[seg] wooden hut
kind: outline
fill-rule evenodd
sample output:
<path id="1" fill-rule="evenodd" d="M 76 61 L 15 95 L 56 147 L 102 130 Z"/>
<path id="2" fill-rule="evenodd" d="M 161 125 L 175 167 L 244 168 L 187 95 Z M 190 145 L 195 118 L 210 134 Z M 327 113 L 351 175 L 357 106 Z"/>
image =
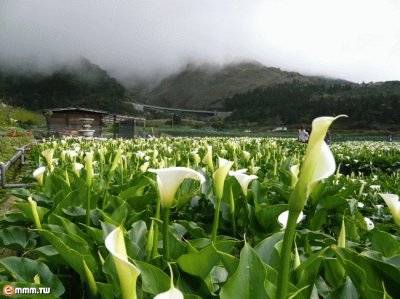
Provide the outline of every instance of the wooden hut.
<path id="1" fill-rule="evenodd" d="M 102 135 L 103 123 L 103 116 L 104 116 L 110 113 L 106 111 L 85 108 L 75 107 L 69 107 L 65 108 L 57 108 L 42 110 L 46 117 L 48 136 L 54 135 L 61 136 L 80 136 L 82 135 L 79 130 L 82 130 L 82 119 L 88 118 L 93 120 L 90 125 L 92 125 L 90 129 L 94 130 L 93 137 L 99 137 Z"/>

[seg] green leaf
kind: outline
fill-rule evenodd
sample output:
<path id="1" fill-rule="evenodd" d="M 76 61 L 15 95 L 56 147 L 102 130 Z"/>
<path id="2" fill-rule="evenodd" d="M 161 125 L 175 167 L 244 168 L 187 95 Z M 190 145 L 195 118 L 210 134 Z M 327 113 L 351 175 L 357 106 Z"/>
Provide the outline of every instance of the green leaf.
<path id="1" fill-rule="evenodd" d="M 356 288 L 353 283 L 351 279 L 347 276 L 345 280 L 345 283 L 340 287 L 332 292 L 326 299 L 335 299 L 339 298 L 354 299 L 359 299 L 359 295 Z"/>
<path id="2" fill-rule="evenodd" d="M 381 252 L 384 256 L 389 257 L 400 254 L 400 242 L 392 235 L 386 232 L 385 232 L 378 230 L 373 230 L 372 233 L 372 249 Z"/>
<path id="3" fill-rule="evenodd" d="M 148 231 L 147 228 L 146 224 L 144 221 L 140 220 L 141 221 L 138 221 L 133 224 L 131 229 L 127 232 L 127 236 L 130 242 L 126 242 L 126 248 L 128 255 L 134 259 L 144 259 L 146 253 L 144 249 L 146 245 L 146 236 Z"/>
<path id="4" fill-rule="evenodd" d="M 212 268 L 216 265 L 219 260 L 219 256 L 211 244 L 205 248 L 199 251 L 199 252 L 181 255 L 178 259 L 177 262 L 180 268 L 184 271 L 192 275 L 200 277 L 204 280 L 210 272 Z M 234 248 L 235 241 L 223 240 L 216 243 L 215 246 L 219 251 L 229 252 Z"/>
<path id="5" fill-rule="evenodd" d="M 32 248 L 37 244 L 36 238 L 39 236 L 36 232 L 29 231 L 25 228 L 20 227 L 16 226 L 11 226 L 6 228 L 0 229 L 0 246 L 16 250 L 20 250 Z"/>
<path id="6" fill-rule="evenodd" d="M 50 287 L 53 295 L 59 296 L 63 294 L 65 290 L 61 282 L 56 275 L 51 272 L 47 265 L 39 261 L 32 260 L 27 258 L 19 257 L 8 257 L 0 259 L 0 264 L 10 272 L 15 278 L 17 282 L 23 282 L 34 283 L 34 277 L 39 274 L 40 278 L 40 286 Z"/>
<path id="7" fill-rule="evenodd" d="M 279 230 L 281 227 L 277 220 L 278 216 L 283 212 L 289 209 L 287 204 L 269 205 L 268 205 L 264 203 L 260 205 L 256 204 L 255 205 L 255 210 L 256 218 L 258 222 L 264 229 L 268 231 L 272 231 Z"/>
<path id="8" fill-rule="evenodd" d="M 383 294 L 382 281 L 380 276 L 374 268 L 367 260 L 351 249 L 345 248 L 334 247 L 333 249 L 346 271 L 356 287 L 358 291 L 363 298 L 375 299 L 382 298 Z"/>
<path id="9" fill-rule="evenodd" d="M 327 251 L 328 247 L 323 249 L 310 256 L 297 267 L 294 274 L 298 279 L 296 286 L 298 289 L 302 289 L 301 293 L 302 293 L 305 298 L 309 298 L 311 294 L 313 287 L 315 281 L 319 273 L 320 266 L 322 258 L 326 251 Z"/>
<path id="10" fill-rule="evenodd" d="M 96 284 L 98 292 L 103 299 L 107 299 L 114 298 L 115 296 L 114 288 L 112 284 L 110 283 L 104 283 L 96 282 Z"/>
<path id="11" fill-rule="evenodd" d="M 170 279 L 168 275 L 164 273 L 161 269 L 148 263 L 136 260 L 134 262 L 136 266 L 140 269 L 141 273 L 142 287 L 143 291 L 155 295 L 167 291 L 170 287 Z"/>
<path id="12" fill-rule="evenodd" d="M 213 246 L 214 249 L 217 253 L 218 254 L 221 261 L 227 271 L 229 275 L 229 276 L 233 275 L 239 265 L 239 259 L 229 254 L 218 250 Z"/>
<path id="13" fill-rule="evenodd" d="M 390 258 L 383 257 L 380 252 L 370 251 L 364 251 L 361 255 L 370 261 L 374 265 L 376 270 L 383 281 L 386 289 L 391 295 L 396 297 L 400 292 L 400 266 L 399 262 L 400 258 L 400 255 Z"/>
<path id="14" fill-rule="evenodd" d="M 236 271 L 228 280 L 222 288 L 220 294 L 220 299 L 245 299 L 266 298 L 270 298 L 265 290 L 264 283 L 267 277 L 267 272 L 262 261 L 253 248 L 252 248 L 246 242 L 241 252 L 239 265 Z"/>
<path id="15" fill-rule="evenodd" d="M 86 275 L 83 265 L 83 260 L 84 260 L 95 276 L 98 272 L 98 266 L 94 257 L 90 251 L 88 243 L 86 248 L 82 243 L 75 242 L 72 238 L 67 235 L 60 233 L 51 232 L 46 230 L 41 230 L 40 233 L 59 253 L 66 263 L 66 264 L 72 268 L 80 274 L 83 279 Z"/>
<path id="16" fill-rule="evenodd" d="M 268 237 L 259 243 L 254 247 L 254 249 L 263 261 L 265 263 L 276 269 L 277 269 L 278 266 L 280 261 L 280 254 L 275 245 L 283 240 L 284 233 L 282 232 L 278 232 Z"/>

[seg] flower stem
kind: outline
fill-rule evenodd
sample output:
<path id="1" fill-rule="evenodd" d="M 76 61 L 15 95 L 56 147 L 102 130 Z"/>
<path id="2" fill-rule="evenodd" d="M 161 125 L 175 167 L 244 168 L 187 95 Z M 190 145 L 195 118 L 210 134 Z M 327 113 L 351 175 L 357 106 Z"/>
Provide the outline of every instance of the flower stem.
<path id="1" fill-rule="evenodd" d="M 170 259 L 169 237 L 169 221 L 170 209 L 168 208 L 163 208 L 163 257 L 165 261 L 169 261 Z"/>
<path id="2" fill-rule="evenodd" d="M 289 214 L 286 228 L 282 245 L 281 258 L 279 269 L 278 277 L 277 294 L 276 299 L 286 299 L 289 283 L 290 269 L 291 255 L 293 244 L 294 236 L 295 238 L 297 220 L 300 212 L 289 210 Z"/>
<path id="3" fill-rule="evenodd" d="M 90 226 L 90 211 L 91 201 L 91 197 L 90 186 L 88 186 L 87 193 L 87 199 L 86 216 L 86 225 L 89 226 Z"/>
<path id="4" fill-rule="evenodd" d="M 217 198 L 215 206 L 215 212 L 213 224 L 212 233 L 212 237 L 211 239 L 214 244 L 216 241 L 218 228 L 219 222 L 220 207 L 221 203 L 221 199 L 219 199 Z"/>
<path id="5" fill-rule="evenodd" d="M 157 221 L 155 221 L 154 224 L 154 237 L 152 253 L 152 258 L 155 258 L 158 254 L 158 250 L 159 232 L 159 226 Z M 156 213 L 155 217 L 158 221 L 160 218 L 160 214 L 161 204 L 159 196 L 157 200 Z"/>

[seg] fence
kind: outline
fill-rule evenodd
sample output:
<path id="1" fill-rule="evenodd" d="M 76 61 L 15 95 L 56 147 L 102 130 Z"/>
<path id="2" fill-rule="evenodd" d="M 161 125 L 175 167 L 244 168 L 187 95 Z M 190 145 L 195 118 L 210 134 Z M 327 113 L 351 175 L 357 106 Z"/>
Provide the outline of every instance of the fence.
<path id="1" fill-rule="evenodd" d="M 14 148 L 17 152 L 11 159 L 4 163 L 5 162 L 0 162 L 0 186 L 3 188 L 17 188 L 24 187 L 27 185 L 25 184 L 15 184 L 7 183 L 7 171 L 16 161 L 20 160 L 21 165 L 25 164 L 25 152 L 30 149 L 29 146 L 33 143 L 30 143 L 20 148 Z"/>

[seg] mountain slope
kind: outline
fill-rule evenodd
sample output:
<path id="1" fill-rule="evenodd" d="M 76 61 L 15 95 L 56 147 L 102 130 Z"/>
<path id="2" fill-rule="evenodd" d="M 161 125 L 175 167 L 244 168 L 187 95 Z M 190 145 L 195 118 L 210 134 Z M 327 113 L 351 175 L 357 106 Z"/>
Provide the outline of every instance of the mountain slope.
<path id="1" fill-rule="evenodd" d="M 204 65 L 200 66 L 192 65 L 187 65 L 185 69 L 168 77 L 161 81 L 159 85 L 147 92 L 135 92 L 133 96 L 135 100 L 149 104 L 171 107 L 202 109 L 217 109 L 222 108 L 222 100 L 235 94 L 242 93 L 258 88 L 268 87 L 278 84 L 294 82 L 299 82 L 306 85 L 311 84 L 323 84 L 346 83 L 346 81 L 330 79 L 319 77 L 305 76 L 298 73 L 282 71 L 278 68 L 267 67 L 257 62 L 242 62 L 219 67 L 212 65 Z"/>
<path id="2" fill-rule="evenodd" d="M 102 109 L 113 112 L 122 112 L 131 107 L 123 103 L 126 91 L 124 87 L 115 79 L 109 76 L 108 73 L 86 59 L 82 59 L 73 65 L 62 67 L 51 73 L 46 74 L 29 71 L 14 71 L 0 68 L 0 97 L 8 103 L 16 106 L 20 106 L 35 110 L 37 109 L 74 106 L 78 106 L 98 109 Z"/>

